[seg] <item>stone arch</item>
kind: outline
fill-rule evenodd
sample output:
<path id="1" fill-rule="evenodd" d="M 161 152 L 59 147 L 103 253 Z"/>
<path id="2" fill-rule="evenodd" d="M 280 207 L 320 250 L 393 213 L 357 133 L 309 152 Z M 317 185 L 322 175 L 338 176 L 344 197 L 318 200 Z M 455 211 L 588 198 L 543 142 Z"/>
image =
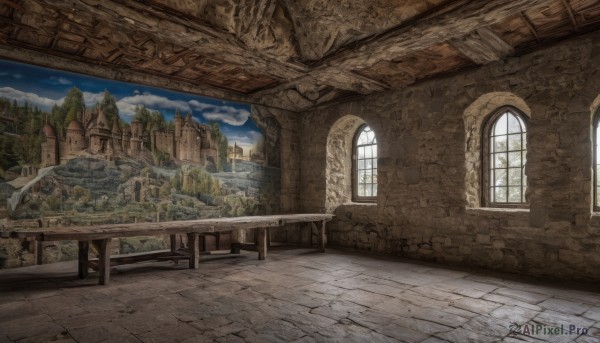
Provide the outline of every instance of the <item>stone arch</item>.
<path id="1" fill-rule="evenodd" d="M 600 93 L 594 100 L 592 103 L 592 105 L 590 107 L 590 111 L 592 118 L 593 119 L 597 114 L 600 110 Z"/>
<path id="2" fill-rule="evenodd" d="M 465 190 L 466 202 L 468 207 L 480 207 L 482 195 L 481 165 L 482 151 L 482 130 L 487 119 L 498 109 L 505 106 L 513 106 L 528 117 L 531 117 L 531 110 L 527 104 L 523 99 L 512 93 L 508 92 L 491 92 L 481 96 L 465 109 L 463 116 L 465 132 Z"/>
<path id="3" fill-rule="evenodd" d="M 359 127 L 367 123 L 361 118 L 354 115 L 346 115 L 335 122 L 331 127 L 327 137 L 326 160 L 326 193 L 325 206 L 327 212 L 333 212 L 338 205 L 352 201 L 352 156 L 354 136 Z"/>

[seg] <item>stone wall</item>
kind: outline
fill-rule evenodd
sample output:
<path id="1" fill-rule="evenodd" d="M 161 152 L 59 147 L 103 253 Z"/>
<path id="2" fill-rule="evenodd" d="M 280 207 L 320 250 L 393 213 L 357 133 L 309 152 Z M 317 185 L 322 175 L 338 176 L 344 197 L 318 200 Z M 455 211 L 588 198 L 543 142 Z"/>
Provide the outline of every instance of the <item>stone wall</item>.
<path id="1" fill-rule="evenodd" d="M 324 107 L 302 114 L 300 203 L 302 211 L 334 211 L 338 218 L 329 225 L 328 244 L 388 254 L 544 276 L 600 280 L 600 220 L 592 214 L 592 115 L 600 102 L 600 37 L 589 35 L 582 38 L 466 72 L 420 83 L 406 89 L 389 91 L 352 102 Z M 496 209 L 480 207 L 481 188 L 481 129 L 488 115 L 502 105 L 513 105 L 529 116 L 527 138 L 528 209 Z M 379 192 L 377 204 L 357 204 L 342 196 L 349 187 L 349 154 L 331 153 L 340 147 L 340 133 L 353 136 L 352 125 L 340 126 L 339 123 L 357 117 L 369 124 L 377 134 L 379 154 Z"/>

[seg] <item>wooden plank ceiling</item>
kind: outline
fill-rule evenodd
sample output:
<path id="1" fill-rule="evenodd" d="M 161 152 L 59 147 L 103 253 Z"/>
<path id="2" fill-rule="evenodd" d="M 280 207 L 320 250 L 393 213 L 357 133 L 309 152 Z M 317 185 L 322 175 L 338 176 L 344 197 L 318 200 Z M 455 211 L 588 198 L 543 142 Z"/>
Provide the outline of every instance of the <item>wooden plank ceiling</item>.
<path id="1" fill-rule="evenodd" d="M 297 111 L 302 111 L 321 104 L 355 97 L 392 88 L 405 87 L 417 81 L 489 63 L 526 52 L 557 41 L 598 30 L 600 26 L 600 0 L 402 0 L 340 1 L 318 0 L 154 0 L 132 1 L 108 0 L 0 0 L 0 57 L 62 69 L 240 101 L 261 104 Z"/>

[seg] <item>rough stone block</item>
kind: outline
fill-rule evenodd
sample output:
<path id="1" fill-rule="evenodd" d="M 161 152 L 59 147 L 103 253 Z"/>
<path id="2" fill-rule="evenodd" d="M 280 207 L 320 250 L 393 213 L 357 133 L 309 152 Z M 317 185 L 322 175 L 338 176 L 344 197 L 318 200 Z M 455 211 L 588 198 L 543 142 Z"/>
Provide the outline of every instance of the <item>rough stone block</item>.
<path id="1" fill-rule="evenodd" d="M 476 242 L 480 244 L 489 244 L 491 243 L 491 239 L 489 235 L 477 234 L 476 238 Z"/>

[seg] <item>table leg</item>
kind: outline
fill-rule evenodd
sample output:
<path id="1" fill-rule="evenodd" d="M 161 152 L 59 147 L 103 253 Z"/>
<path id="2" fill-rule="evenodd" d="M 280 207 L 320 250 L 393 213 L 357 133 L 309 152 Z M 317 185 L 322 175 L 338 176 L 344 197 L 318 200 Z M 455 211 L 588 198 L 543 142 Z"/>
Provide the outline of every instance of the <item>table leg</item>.
<path id="1" fill-rule="evenodd" d="M 259 260 L 265 260 L 267 255 L 267 241 L 266 228 L 259 228 L 257 229 L 258 233 L 257 238 L 258 252 L 259 256 L 258 257 Z"/>
<path id="2" fill-rule="evenodd" d="M 233 254 L 240 254 L 241 252 L 240 239 L 239 235 L 240 235 L 239 231 L 232 231 L 231 234 L 231 249 L 230 253 Z"/>
<path id="3" fill-rule="evenodd" d="M 171 234 L 170 237 L 170 246 L 171 252 L 176 252 L 178 248 L 177 243 L 177 234 Z"/>
<path id="4" fill-rule="evenodd" d="M 88 274 L 88 267 L 89 245 L 89 241 L 78 241 L 78 276 L 81 280 L 87 278 Z"/>
<path id="5" fill-rule="evenodd" d="M 327 221 L 323 220 L 321 225 L 319 228 L 319 236 L 318 234 L 319 240 L 319 249 L 321 252 L 325 252 L 325 242 L 326 236 L 325 238 L 326 233 L 325 232 L 326 222 Z"/>
<path id="6" fill-rule="evenodd" d="M 109 283 L 110 275 L 110 250 L 111 238 L 106 239 L 93 240 L 94 245 L 98 248 L 99 252 L 98 266 L 99 280 L 99 285 L 104 285 Z"/>
<path id="7" fill-rule="evenodd" d="M 189 233 L 187 234 L 188 242 L 188 246 L 190 255 L 189 266 L 190 269 L 198 269 L 199 267 L 200 258 L 199 243 L 199 234 L 197 233 Z"/>
<path id="8" fill-rule="evenodd" d="M 43 263 L 43 241 L 38 241 L 40 240 L 36 241 L 35 250 L 36 261 L 37 265 L 42 265 Z"/>

